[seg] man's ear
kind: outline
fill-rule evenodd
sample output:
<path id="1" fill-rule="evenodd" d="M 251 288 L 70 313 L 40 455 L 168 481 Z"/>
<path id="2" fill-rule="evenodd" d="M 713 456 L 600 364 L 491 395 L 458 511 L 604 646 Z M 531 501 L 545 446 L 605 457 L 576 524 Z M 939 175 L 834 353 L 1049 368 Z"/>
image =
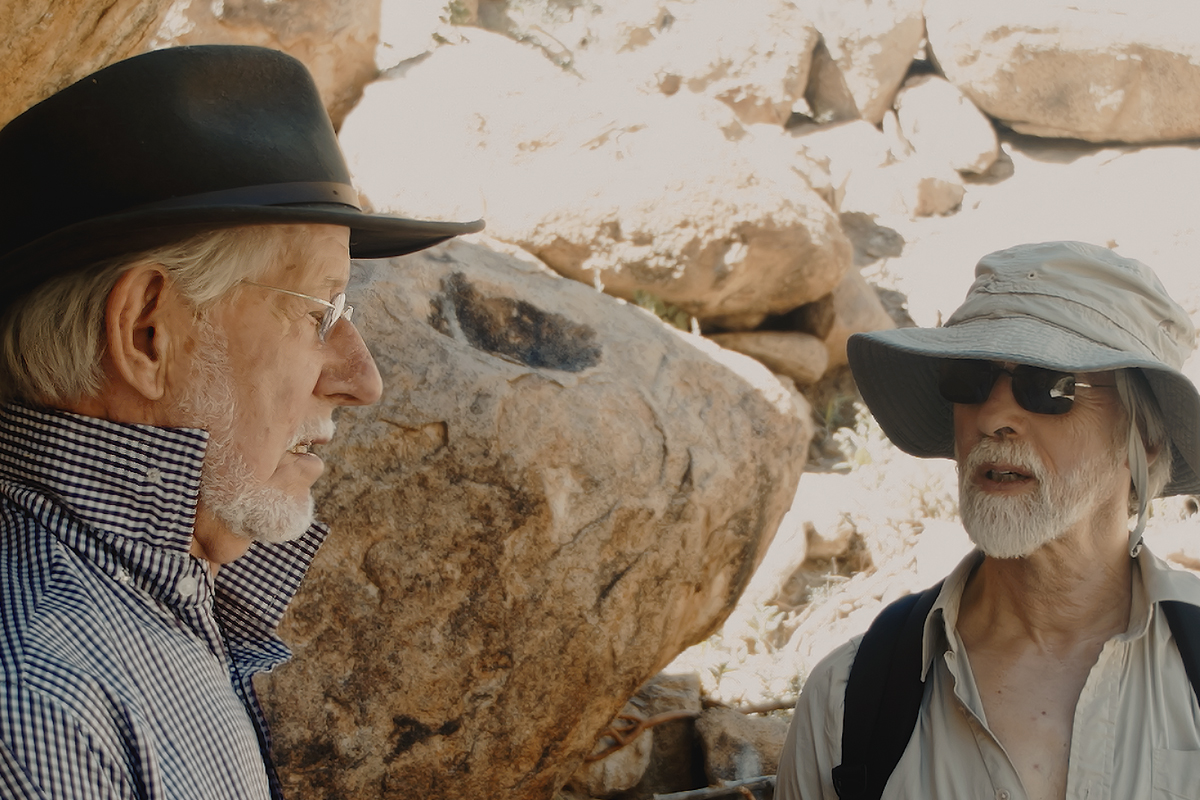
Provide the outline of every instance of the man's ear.
<path id="1" fill-rule="evenodd" d="M 164 398 L 173 353 L 172 348 L 181 332 L 177 330 L 179 297 L 171 287 L 165 269 L 159 264 L 141 263 L 122 274 L 109 294 L 106 304 L 105 322 L 107 355 L 116 374 L 111 377 L 122 381 L 149 402 Z"/>

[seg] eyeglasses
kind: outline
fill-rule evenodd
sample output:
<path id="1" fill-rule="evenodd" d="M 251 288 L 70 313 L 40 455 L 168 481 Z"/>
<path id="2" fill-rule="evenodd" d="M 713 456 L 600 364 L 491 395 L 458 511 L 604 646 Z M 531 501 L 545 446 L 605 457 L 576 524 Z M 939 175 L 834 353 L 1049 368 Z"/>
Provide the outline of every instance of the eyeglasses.
<path id="1" fill-rule="evenodd" d="M 987 400 L 996 381 L 1001 373 L 1011 376 L 1011 390 L 1014 398 L 1021 408 L 1034 413 L 1052 415 L 1066 414 L 1072 408 L 1077 388 L 1107 388 L 1112 385 L 1098 385 L 1079 382 L 1074 374 L 1026 365 L 1018 365 L 1010 370 L 996 362 L 981 360 L 948 359 L 942 361 L 939 368 L 939 391 L 946 400 L 960 404 L 980 404 Z"/>
<path id="2" fill-rule="evenodd" d="M 352 320 L 353 307 L 346 304 L 346 293 L 339 293 L 333 297 L 331 302 L 320 298 L 300 293 L 247 280 L 240 281 L 246 284 L 315 302 L 326 307 L 319 321 L 317 334 L 320 341 L 324 344 L 329 333 L 339 320 L 344 318 L 348 322 Z"/>

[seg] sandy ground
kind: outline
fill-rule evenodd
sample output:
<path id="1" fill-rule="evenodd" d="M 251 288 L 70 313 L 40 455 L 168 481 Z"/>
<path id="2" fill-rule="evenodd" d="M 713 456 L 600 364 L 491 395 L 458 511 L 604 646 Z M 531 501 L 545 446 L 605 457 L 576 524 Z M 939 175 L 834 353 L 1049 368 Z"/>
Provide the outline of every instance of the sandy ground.
<path id="1" fill-rule="evenodd" d="M 707 696 L 736 706 L 793 700 L 810 668 L 836 645 L 863 631 L 885 602 L 938 581 L 970 548 L 957 520 L 954 470 L 949 461 L 921 461 L 900 453 L 885 440 L 869 417 L 862 415 L 855 426 L 838 429 L 825 451 L 832 457 L 812 461 L 801 481 L 794 505 L 742 601 L 719 633 L 682 654 L 667 672 L 699 672 Z M 875 285 L 905 294 L 909 315 L 920 326 L 936 325 L 959 305 L 971 282 L 975 263 L 984 254 L 1019 243 L 1069 238 L 1104 245 L 1151 265 L 1172 295 L 1200 327 L 1200 201 L 1200 150 L 1199 146 L 1109 147 L 1011 137 L 1002 144 L 1014 167 L 1012 176 L 996 183 L 969 183 L 960 212 L 946 217 L 876 220 L 904 235 L 903 255 L 865 266 L 862 273 Z M 1150 549 L 1182 566 L 1200 568 L 1200 518 L 1190 497 L 1155 502 L 1146 538 Z M 844 559 L 829 566 L 843 574 L 813 580 L 803 606 L 778 605 L 780 594 L 797 596 L 795 582 L 785 583 L 804 557 L 806 526 L 825 539 L 856 537 L 870 557 L 870 565 L 856 572 Z M 1185 364 L 1185 372 L 1200 384 L 1200 356 Z"/>

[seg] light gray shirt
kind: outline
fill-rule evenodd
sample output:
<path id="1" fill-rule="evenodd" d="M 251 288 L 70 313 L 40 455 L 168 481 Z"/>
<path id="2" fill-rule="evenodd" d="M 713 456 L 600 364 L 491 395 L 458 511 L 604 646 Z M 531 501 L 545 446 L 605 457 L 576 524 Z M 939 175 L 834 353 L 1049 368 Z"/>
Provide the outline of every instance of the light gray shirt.
<path id="1" fill-rule="evenodd" d="M 1200 578 L 1170 566 L 1144 549 L 1136 560 L 1129 628 L 1106 643 L 1089 674 L 1076 707 L 1071 740 L 1066 797 L 1070 800 L 1127 800 L 1131 798 L 1200 798 L 1200 709 L 1159 602 L 1176 599 L 1200 606 Z M 1027 794 L 1005 750 L 991 732 L 956 623 L 964 586 L 981 554 L 976 551 L 963 560 L 947 578 L 925 624 L 923 653 L 925 692 L 919 718 L 908 745 L 884 791 L 883 798 L 993 798 L 997 800 L 1025 800 Z M 816 666 L 804 686 L 780 759 L 775 800 L 836 799 L 830 771 L 840 763 L 845 685 L 862 636 L 856 637 L 831 653 Z"/>

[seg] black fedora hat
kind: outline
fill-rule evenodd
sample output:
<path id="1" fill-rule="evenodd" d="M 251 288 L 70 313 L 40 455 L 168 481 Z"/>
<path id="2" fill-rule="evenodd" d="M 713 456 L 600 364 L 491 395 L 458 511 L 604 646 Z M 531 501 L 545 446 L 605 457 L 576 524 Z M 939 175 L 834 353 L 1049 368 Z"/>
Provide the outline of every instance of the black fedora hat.
<path id="1" fill-rule="evenodd" d="M 382 258 L 417 251 L 459 235 L 483 229 L 483 222 L 424 221 L 362 212 L 330 121 L 308 70 L 293 57 L 267 48 L 217 45 L 174 48 L 150 52 L 110 65 L 37 104 L 0 129 L 0 293 L 0 305 L 49 278 L 106 258 L 164 244 L 203 230 L 251 224 L 286 223 L 324 223 L 348 226 L 351 231 L 351 255 L 357 258 Z"/>

